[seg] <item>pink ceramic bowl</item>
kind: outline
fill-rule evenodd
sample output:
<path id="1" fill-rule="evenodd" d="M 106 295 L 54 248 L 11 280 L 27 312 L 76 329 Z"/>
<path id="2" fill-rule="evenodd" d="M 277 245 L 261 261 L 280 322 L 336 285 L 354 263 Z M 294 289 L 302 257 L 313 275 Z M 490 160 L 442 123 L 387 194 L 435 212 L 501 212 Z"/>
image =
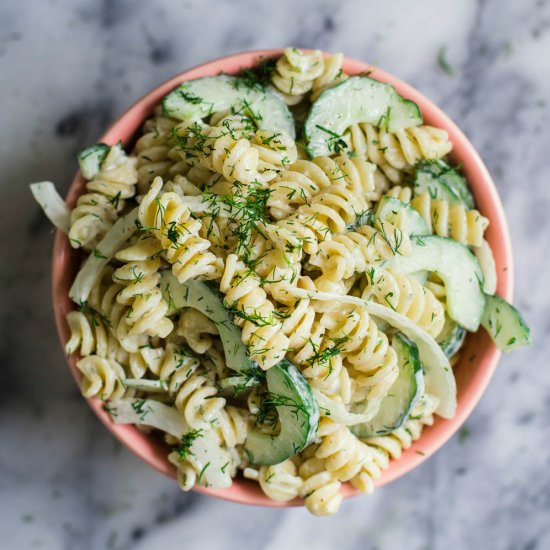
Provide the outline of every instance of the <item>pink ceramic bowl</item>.
<path id="1" fill-rule="evenodd" d="M 453 121 L 429 100 L 408 84 L 389 74 L 363 62 L 345 58 L 343 67 L 346 73 L 355 74 L 370 71 L 373 78 L 393 85 L 399 93 L 420 105 L 425 123 L 447 130 L 454 147 L 451 160 L 461 164 L 471 186 L 478 208 L 491 221 L 486 236 L 494 252 L 498 276 L 498 294 L 511 302 L 513 287 L 513 263 L 510 239 L 502 205 L 491 177 L 473 146 Z M 386 470 L 376 485 L 381 486 L 407 473 L 437 451 L 459 428 L 472 411 L 485 389 L 496 367 L 500 354 L 485 332 L 481 329 L 477 334 L 469 336 L 460 364 L 455 369 L 458 391 L 458 406 L 456 415 L 451 421 L 438 418 L 433 426 L 425 429 L 420 439 Z M 140 99 L 97 140 L 113 145 L 120 141 L 126 146 L 131 146 L 143 123 L 164 96 L 183 81 L 221 73 L 235 73 L 244 67 L 252 67 L 262 57 L 280 56 L 283 50 L 264 50 L 233 55 L 210 62 L 175 76 Z M 75 307 L 68 297 L 68 292 L 78 267 L 80 254 L 72 249 L 64 234 L 57 230 L 53 252 L 52 287 L 55 318 L 59 335 L 63 346 L 70 335 L 64 316 Z M 146 462 L 164 474 L 175 479 L 175 469 L 167 460 L 167 448 L 157 440 L 151 438 L 129 425 L 115 425 L 104 411 L 100 399 L 93 398 L 88 400 L 90 406 L 105 425 L 122 443 Z M 237 479 L 231 488 L 222 490 L 197 488 L 199 492 L 240 503 L 278 507 L 302 504 L 299 499 L 286 503 L 275 502 L 264 496 L 257 484 L 244 479 Z M 79 172 L 73 180 L 66 200 L 71 207 L 75 204 L 77 197 L 84 192 L 85 182 Z M 69 362 L 73 376 L 79 383 L 81 376 L 75 365 L 77 356 L 71 356 Z M 348 498 L 358 492 L 348 483 L 343 490 Z"/>

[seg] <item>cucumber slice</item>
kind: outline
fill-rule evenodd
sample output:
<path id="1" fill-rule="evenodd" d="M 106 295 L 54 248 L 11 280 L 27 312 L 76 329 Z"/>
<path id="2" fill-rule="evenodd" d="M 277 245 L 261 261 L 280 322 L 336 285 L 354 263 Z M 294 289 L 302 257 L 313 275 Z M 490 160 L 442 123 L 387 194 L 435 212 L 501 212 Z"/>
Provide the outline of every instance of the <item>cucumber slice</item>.
<path id="1" fill-rule="evenodd" d="M 77 155 L 81 173 L 85 179 L 90 180 L 96 176 L 100 169 L 101 165 L 106 157 L 111 147 L 103 143 L 98 143 L 84 149 Z"/>
<path id="2" fill-rule="evenodd" d="M 400 96 L 392 86 L 365 76 L 354 76 L 323 92 L 311 107 L 304 126 L 305 137 L 308 143 L 307 148 L 310 157 L 329 155 L 338 152 L 345 130 L 355 123 L 367 123 L 385 127 L 390 133 L 421 124 L 422 118 L 419 107 L 415 103 Z"/>
<path id="3" fill-rule="evenodd" d="M 503 299 L 496 295 L 490 296 L 489 294 L 486 298 L 486 304 L 485 309 L 481 323 L 494 342 L 498 349 L 504 352 L 508 352 L 521 347 L 531 345 L 531 340 L 530 329 L 519 312 L 510 304 Z"/>
<path id="4" fill-rule="evenodd" d="M 459 172 L 456 168 L 451 167 L 448 163 L 443 160 L 430 161 L 426 160 L 419 163 L 419 165 L 423 170 L 432 174 L 435 179 L 438 179 L 453 191 L 461 200 L 468 209 L 473 209 L 475 206 L 473 196 L 466 180 Z"/>
<path id="5" fill-rule="evenodd" d="M 432 199 L 443 199 L 451 205 L 456 204 L 463 204 L 463 202 L 459 195 L 444 181 L 433 174 L 431 168 L 431 164 L 426 165 L 420 164 L 416 169 L 414 181 L 414 195 L 420 195 L 427 191 Z"/>
<path id="6" fill-rule="evenodd" d="M 443 281 L 446 289 L 447 299 L 447 311 L 449 316 L 460 325 L 473 333 L 477 330 L 481 321 L 485 305 L 485 296 L 482 291 L 483 277 L 479 263 L 476 258 L 467 247 L 451 239 L 435 236 L 424 236 L 411 239 L 412 250 L 410 256 L 395 256 L 388 264 L 405 273 L 412 273 L 425 270 L 436 273 Z"/>
<path id="7" fill-rule="evenodd" d="M 393 338 L 392 345 L 397 354 L 399 369 L 399 375 L 382 401 L 377 414 L 371 421 L 355 425 L 350 429 L 356 436 L 364 438 L 375 437 L 387 434 L 399 428 L 409 417 L 412 410 L 420 397 L 424 394 L 425 386 L 422 365 L 420 361 L 418 347 L 401 333 L 396 333 Z"/>
<path id="8" fill-rule="evenodd" d="M 177 279 L 170 271 L 162 271 L 160 279 L 160 288 L 163 296 L 170 306 L 170 313 L 185 307 L 190 307 L 196 309 L 205 315 L 217 326 L 224 350 L 227 366 L 234 371 L 248 373 L 261 372 L 258 366 L 248 358 L 246 351 L 246 347 L 242 342 L 240 329 L 232 322 L 228 312 L 223 308 L 223 303 L 217 292 L 204 282 L 197 280 L 190 280 L 182 284 Z"/>
<path id="9" fill-rule="evenodd" d="M 395 223 L 399 217 L 399 226 L 406 234 L 421 236 L 430 234 L 427 224 L 420 214 L 413 208 L 409 205 L 393 197 L 386 196 L 381 199 L 376 212 L 376 218 L 380 220 L 386 220 L 390 223 Z"/>
<path id="10" fill-rule="evenodd" d="M 317 431 L 319 420 L 319 408 L 309 385 L 303 376 L 295 366 L 286 359 L 266 371 L 267 386 L 271 397 L 276 404 L 281 429 L 279 435 L 273 436 L 262 432 L 257 429 L 250 432 L 245 443 L 245 451 L 251 462 L 255 464 L 277 464 L 283 461 L 299 452 L 313 441 Z"/>
<path id="11" fill-rule="evenodd" d="M 461 346 L 466 336 L 466 332 L 464 328 L 459 325 L 449 317 L 446 317 L 445 323 L 441 332 L 438 336 L 436 340 L 440 347 L 447 357 L 453 356 Z"/>
<path id="12" fill-rule="evenodd" d="M 221 75 L 201 78 L 185 82 L 163 98 L 163 110 L 166 115 L 179 120 L 188 120 L 204 118 L 216 112 L 233 109 L 239 112 L 243 111 L 252 117 L 260 129 L 271 131 L 284 131 L 294 138 L 295 134 L 295 129 L 293 117 L 285 103 L 273 94 L 247 87 L 243 80 L 234 76 Z"/>
<path id="13" fill-rule="evenodd" d="M 422 161 L 417 165 L 414 183 L 415 187 L 415 194 L 420 194 L 427 190 L 433 198 L 438 198 L 446 200 L 451 204 L 462 204 L 468 209 L 474 209 L 474 200 L 465 178 L 455 169 L 442 160 L 434 161 Z"/>

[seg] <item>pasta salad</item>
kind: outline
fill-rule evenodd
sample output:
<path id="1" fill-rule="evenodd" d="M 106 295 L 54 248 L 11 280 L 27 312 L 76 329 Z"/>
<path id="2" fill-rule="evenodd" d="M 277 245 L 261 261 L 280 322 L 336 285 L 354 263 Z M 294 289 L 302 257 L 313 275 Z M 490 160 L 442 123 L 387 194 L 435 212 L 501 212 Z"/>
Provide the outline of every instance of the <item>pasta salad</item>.
<path id="1" fill-rule="evenodd" d="M 279 59 L 266 59 L 237 75 L 218 75 L 185 82 L 166 96 L 145 124 L 132 149 L 100 143 L 84 149 L 77 157 L 87 188 L 70 211 L 50 181 L 32 184 L 32 191 L 50 219 L 82 254 L 83 262 L 69 293 L 76 307 L 66 316 L 71 335 L 65 353 L 77 355 L 84 397 L 99 397 L 115 423 L 130 423 L 166 440 L 168 460 L 175 466 L 183 491 L 197 486 L 227 489 L 238 474 L 256 482 L 269 498 L 280 502 L 302 497 L 309 511 L 317 515 L 334 514 L 342 501 L 341 486 L 347 482 L 369 494 L 382 471 L 420 436 L 424 426 L 433 424 L 435 415 L 451 419 L 456 410 L 456 387 L 452 368 L 460 357 L 466 334 L 483 326 L 501 350 L 508 351 L 530 343 L 529 330 L 516 309 L 495 294 L 497 278 L 491 248 L 483 236 L 489 222 L 477 209 L 466 179 L 447 157 L 453 147 L 445 130 L 424 125 L 418 105 L 399 95 L 393 87 L 364 75 L 349 76 L 342 70 L 343 57 L 288 48 Z"/>

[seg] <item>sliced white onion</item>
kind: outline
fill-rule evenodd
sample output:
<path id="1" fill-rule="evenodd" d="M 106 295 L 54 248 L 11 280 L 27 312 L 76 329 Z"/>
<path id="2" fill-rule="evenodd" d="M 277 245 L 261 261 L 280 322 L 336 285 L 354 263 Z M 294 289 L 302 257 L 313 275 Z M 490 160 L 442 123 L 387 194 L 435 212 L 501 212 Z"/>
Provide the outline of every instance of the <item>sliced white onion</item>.
<path id="1" fill-rule="evenodd" d="M 486 294 L 493 295 L 496 293 L 497 282 L 497 278 L 495 262 L 491 248 L 488 242 L 484 239 L 480 247 L 474 247 L 473 251 L 479 262 L 483 276 L 483 290 Z"/>
<path id="2" fill-rule="evenodd" d="M 120 424 L 139 424 L 158 429 L 180 439 L 191 430 L 182 414 L 175 408 L 153 400 L 146 400 L 131 398 L 123 398 L 108 402 L 109 411 L 115 423 Z M 218 444 L 217 434 L 206 424 L 203 432 L 193 440 L 188 450 L 187 460 L 193 467 L 199 477 L 201 485 L 214 488 L 228 488 L 232 483 L 229 466 L 233 461 L 229 452 Z"/>
<path id="3" fill-rule="evenodd" d="M 316 389 L 311 389 L 316 399 L 320 409 L 321 416 L 327 416 L 335 422 L 341 424 L 350 426 L 369 421 L 376 414 L 376 410 L 365 414 L 358 414 L 348 412 L 343 405 L 334 401 Z"/>
<path id="4" fill-rule="evenodd" d="M 130 212 L 118 220 L 109 230 L 95 248 L 96 253 L 89 255 L 80 271 L 78 273 L 69 292 L 69 297 L 79 305 L 86 302 L 91 291 L 99 277 L 103 269 L 127 240 L 130 238 L 137 229 L 136 223 L 138 211 L 137 207 Z"/>
<path id="5" fill-rule="evenodd" d="M 35 199 L 39 204 L 47 217 L 55 226 L 66 234 L 68 233 L 70 226 L 70 210 L 55 188 L 55 185 L 49 181 L 43 181 L 30 184 L 31 191 Z"/>
<path id="6" fill-rule="evenodd" d="M 121 382 L 126 387 L 135 389 L 140 391 L 153 392 L 165 392 L 169 389 L 165 380 L 134 379 L 122 379 Z"/>

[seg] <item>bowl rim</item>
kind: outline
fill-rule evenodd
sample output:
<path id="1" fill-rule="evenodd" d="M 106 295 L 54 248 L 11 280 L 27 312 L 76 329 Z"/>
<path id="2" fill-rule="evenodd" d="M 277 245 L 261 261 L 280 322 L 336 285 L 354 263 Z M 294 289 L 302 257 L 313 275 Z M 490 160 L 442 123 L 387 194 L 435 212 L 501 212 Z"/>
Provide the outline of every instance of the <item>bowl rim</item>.
<path id="1" fill-rule="evenodd" d="M 461 163 L 481 211 L 491 222 L 486 237 L 494 250 L 498 276 L 498 294 L 508 301 L 512 301 L 514 277 L 513 260 L 510 236 L 504 210 L 493 180 L 475 148 L 454 122 L 430 100 L 409 84 L 389 73 L 360 60 L 344 57 L 343 68 L 349 75 L 368 72 L 371 77 L 394 86 L 398 92 L 419 105 L 425 122 L 446 130 L 453 144 L 453 154 Z M 437 417 L 434 426 L 426 427 L 421 437 L 385 470 L 375 485 L 380 486 L 395 480 L 415 468 L 440 449 L 465 421 L 478 403 L 494 372 L 501 354 L 483 331 L 474 335 L 481 343 L 483 355 L 471 363 L 479 364 L 464 396 L 459 394 L 457 412 L 453 419 L 447 420 Z M 241 52 L 214 59 L 177 74 L 154 88 L 132 104 L 100 137 L 98 141 L 114 144 L 118 142 L 124 126 L 140 121 L 132 133 L 133 137 L 139 131 L 143 122 L 163 96 L 184 81 L 225 72 L 232 74 L 241 68 L 253 66 L 260 59 L 280 56 L 284 50 L 277 48 Z M 175 467 L 168 462 L 165 450 L 159 445 L 132 426 L 114 424 L 98 398 L 87 398 L 88 404 L 107 428 L 122 444 L 148 464 L 169 477 L 176 478 Z M 52 302 L 57 332 L 63 348 L 69 333 L 65 318 L 67 311 L 74 308 L 67 291 L 71 281 L 67 269 L 76 253 L 70 246 L 67 237 L 57 229 L 52 254 Z M 278 502 L 268 499 L 261 491 L 257 483 L 238 477 L 229 489 L 214 489 L 195 487 L 195 491 L 238 503 L 274 507 L 284 507 L 304 504 L 302 498 L 286 502 Z M 67 193 L 66 201 L 71 207 L 84 189 L 84 180 L 78 171 Z M 82 377 L 75 365 L 78 357 L 74 354 L 67 358 L 74 379 L 78 385 Z M 345 498 L 359 493 L 347 482 L 341 490 Z M 132 137 L 123 140 L 124 146 Z"/>

